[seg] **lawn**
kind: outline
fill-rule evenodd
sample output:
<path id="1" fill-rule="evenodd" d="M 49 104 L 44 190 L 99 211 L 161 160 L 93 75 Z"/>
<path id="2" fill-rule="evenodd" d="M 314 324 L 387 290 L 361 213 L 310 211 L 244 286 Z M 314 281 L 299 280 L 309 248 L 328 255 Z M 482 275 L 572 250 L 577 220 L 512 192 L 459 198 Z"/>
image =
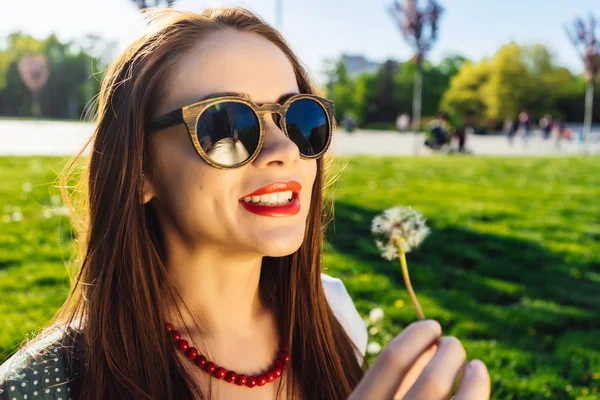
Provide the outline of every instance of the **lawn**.
<path id="1" fill-rule="evenodd" d="M 458 336 L 465 344 L 470 358 L 481 358 L 488 364 L 493 382 L 493 399 L 597 399 L 600 388 L 600 178 L 600 158 L 469 158 L 457 157 L 409 158 L 385 157 L 340 157 L 337 164 L 345 167 L 335 187 L 335 221 L 328 226 L 324 264 L 327 273 L 342 278 L 366 321 L 371 310 L 379 307 L 384 311 L 383 321 L 369 323 L 371 342 L 384 343 L 417 318 L 405 291 L 398 263 L 382 260 L 370 235 L 371 218 L 394 204 L 412 205 L 426 215 L 432 233 L 420 248 L 407 256 L 412 280 L 426 317 L 440 320 L 446 334 Z M 64 161 L 60 158 L 8 158 L 0 158 L 0 322 L 0 362 L 8 356 L 20 340 L 40 328 L 52 315 L 67 295 L 68 279 L 64 265 L 73 247 L 65 212 L 56 196 L 55 175 Z"/>

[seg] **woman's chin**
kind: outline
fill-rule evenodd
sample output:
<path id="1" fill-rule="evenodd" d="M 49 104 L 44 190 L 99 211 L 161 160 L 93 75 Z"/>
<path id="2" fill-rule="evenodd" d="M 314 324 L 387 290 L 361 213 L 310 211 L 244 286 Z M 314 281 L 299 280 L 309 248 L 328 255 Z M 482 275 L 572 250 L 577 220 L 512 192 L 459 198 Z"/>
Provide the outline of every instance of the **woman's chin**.
<path id="1" fill-rule="evenodd" d="M 261 247 L 261 252 L 264 256 L 271 257 L 282 257 L 290 255 L 296 252 L 300 247 L 302 243 L 302 238 L 299 240 L 283 240 L 283 237 L 278 240 L 273 240 L 268 243 L 264 243 Z"/>

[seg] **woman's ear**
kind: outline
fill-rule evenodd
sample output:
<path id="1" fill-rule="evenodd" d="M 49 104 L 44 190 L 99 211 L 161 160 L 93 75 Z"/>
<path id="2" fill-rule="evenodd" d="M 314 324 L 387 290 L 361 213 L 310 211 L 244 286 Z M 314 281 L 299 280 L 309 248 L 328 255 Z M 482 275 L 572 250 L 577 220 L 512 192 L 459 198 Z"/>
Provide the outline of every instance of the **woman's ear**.
<path id="1" fill-rule="evenodd" d="M 142 179 L 143 183 L 142 190 L 140 196 L 142 204 L 146 204 L 156 196 L 155 186 L 152 180 L 148 174 L 142 173 Z"/>

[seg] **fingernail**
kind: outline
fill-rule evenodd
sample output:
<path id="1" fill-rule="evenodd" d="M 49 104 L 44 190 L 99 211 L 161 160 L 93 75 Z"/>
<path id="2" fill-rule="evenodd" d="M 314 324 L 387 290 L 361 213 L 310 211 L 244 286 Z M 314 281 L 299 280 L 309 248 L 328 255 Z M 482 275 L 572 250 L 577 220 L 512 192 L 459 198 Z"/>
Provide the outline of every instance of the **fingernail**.
<path id="1" fill-rule="evenodd" d="M 465 377 L 470 376 L 476 371 L 477 367 L 476 362 L 477 364 L 477 360 L 473 360 L 466 365 L 465 370 Z"/>
<path id="2" fill-rule="evenodd" d="M 470 362 L 465 365 L 464 374 L 464 376 L 465 378 L 471 375 L 472 367 L 471 362 Z"/>

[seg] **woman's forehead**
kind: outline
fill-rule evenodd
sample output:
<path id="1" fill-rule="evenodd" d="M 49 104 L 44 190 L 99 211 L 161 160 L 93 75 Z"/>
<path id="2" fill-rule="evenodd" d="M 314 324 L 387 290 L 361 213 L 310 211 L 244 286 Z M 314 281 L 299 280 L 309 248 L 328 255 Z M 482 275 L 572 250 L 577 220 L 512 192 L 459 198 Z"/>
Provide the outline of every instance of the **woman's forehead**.
<path id="1" fill-rule="evenodd" d="M 159 114 L 191 104 L 215 93 L 234 92 L 247 94 L 255 103 L 274 103 L 284 95 L 299 91 L 293 67 L 286 55 L 275 44 L 256 34 L 244 33 L 232 30 L 225 30 L 210 34 L 180 58 L 167 78 L 166 93 L 157 113 Z"/>

